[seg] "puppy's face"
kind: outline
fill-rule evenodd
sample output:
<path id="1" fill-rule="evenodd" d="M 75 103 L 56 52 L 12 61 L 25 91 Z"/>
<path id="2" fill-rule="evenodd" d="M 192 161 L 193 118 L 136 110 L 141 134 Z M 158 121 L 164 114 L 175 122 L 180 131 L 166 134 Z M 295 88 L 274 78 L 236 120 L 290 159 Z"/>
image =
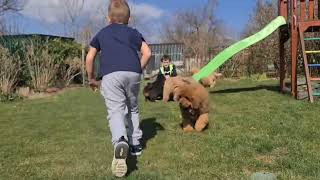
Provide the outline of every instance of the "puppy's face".
<path id="1" fill-rule="evenodd" d="M 193 121 L 191 122 L 195 122 L 198 118 L 200 115 L 199 110 L 191 108 L 185 108 L 181 106 L 179 106 L 180 108 L 181 114 L 183 119 L 187 119 Z"/>

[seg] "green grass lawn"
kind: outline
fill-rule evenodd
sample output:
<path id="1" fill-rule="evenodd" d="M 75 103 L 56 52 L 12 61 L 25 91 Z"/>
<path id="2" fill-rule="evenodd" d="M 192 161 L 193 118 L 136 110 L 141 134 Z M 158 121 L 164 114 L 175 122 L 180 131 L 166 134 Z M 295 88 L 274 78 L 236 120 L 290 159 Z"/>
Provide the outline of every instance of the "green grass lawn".
<path id="1" fill-rule="evenodd" d="M 288 96 L 277 93 L 276 81 L 256 82 L 245 80 L 239 81 L 221 81 L 210 94 L 212 110 L 210 114 L 210 126 L 205 132 L 188 134 L 183 133 L 179 126 L 180 120 L 179 108 L 174 102 L 166 105 L 161 102 L 153 103 L 145 102 L 141 96 L 141 125 L 146 143 L 146 147 L 141 157 L 129 159 L 129 173 L 127 179 L 228 179 L 248 179 L 253 172 L 267 171 L 276 174 L 279 179 L 320 179 L 320 103 L 310 104 L 305 101 L 297 101 Z M 28 100 L 12 103 L 0 104 L 0 179 L 113 179 L 110 168 L 113 152 L 110 140 L 110 134 L 103 100 L 98 93 L 93 93 L 87 89 L 78 89 L 53 97 L 37 100 Z"/>

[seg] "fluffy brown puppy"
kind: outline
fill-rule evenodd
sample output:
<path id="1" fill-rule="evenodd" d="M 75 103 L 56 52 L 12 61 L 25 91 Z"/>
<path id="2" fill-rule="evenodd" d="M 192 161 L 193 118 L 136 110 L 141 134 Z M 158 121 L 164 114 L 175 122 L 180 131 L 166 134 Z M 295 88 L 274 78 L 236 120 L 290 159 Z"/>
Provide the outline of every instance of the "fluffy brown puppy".
<path id="1" fill-rule="evenodd" d="M 207 77 L 200 79 L 199 83 L 200 81 L 200 85 L 201 83 L 204 87 L 208 87 L 213 88 L 215 86 L 217 79 L 218 79 L 223 76 L 222 75 L 221 73 L 217 73 L 215 72 L 213 73 Z M 193 75 L 199 72 L 201 70 L 197 68 L 192 68 L 191 71 L 192 75 Z"/>
<path id="2" fill-rule="evenodd" d="M 170 95 L 173 95 L 174 101 L 178 102 L 179 104 L 182 116 L 182 127 L 185 132 L 189 132 L 195 130 L 199 132 L 204 130 L 207 125 L 208 125 L 209 121 L 209 95 L 205 88 L 201 85 L 191 78 L 183 77 L 171 77 L 173 78 L 168 78 L 165 82 L 163 94 L 163 99 L 166 103 L 169 99 Z"/>

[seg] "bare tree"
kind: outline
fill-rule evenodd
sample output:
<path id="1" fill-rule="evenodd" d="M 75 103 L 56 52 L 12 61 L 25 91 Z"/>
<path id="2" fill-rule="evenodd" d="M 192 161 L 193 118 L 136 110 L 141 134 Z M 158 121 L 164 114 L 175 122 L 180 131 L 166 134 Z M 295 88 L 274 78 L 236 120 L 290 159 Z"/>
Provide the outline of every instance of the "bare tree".
<path id="1" fill-rule="evenodd" d="M 173 19 L 170 22 L 164 23 L 163 30 L 163 38 L 165 42 L 177 42 L 184 43 L 186 47 L 186 56 L 193 57 L 196 59 L 196 63 L 198 67 L 202 66 L 206 64 L 213 52 L 213 47 L 219 46 L 225 39 L 225 37 L 221 31 L 223 26 L 222 22 L 218 21 L 214 13 L 217 6 L 217 0 L 208 0 L 206 4 L 201 8 L 196 10 L 189 10 L 177 12 Z"/>
<path id="2" fill-rule="evenodd" d="M 9 11 L 14 11 L 16 12 L 22 10 L 23 4 L 24 6 L 24 1 L 22 0 L 1 0 L 0 3 L 0 16 L 5 15 L 3 14 Z"/>
<path id="3" fill-rule="evenodd" d="M 9 24 L 5 17 L 2 16 L 6 13 L 12 12 L 16 12 L 21 11 L 24 5 L 24 0 L 0 0 L 0 35 L 2 35 L 10 33 L 16 33 L 19 28 L 18 24 L 14 22 L 12 22 Z"/>
<path id="4" fill-rule="evenodd" d="M 82 12 L 84 4 L 84 0 L 62 0 L 63 5 L 64 9 L 64 13 L 62 18 L 61 20 L 64 25 L 65 32 L 66 34 L 75 38 L 79 38 L 79 31 L 81 24 L 82 23 L 78 22 L 80 16 Z"/>
<path id="5" fill-rule="evenodd" d="M 250 55 L 247 59 L 247 63 L 248 71 L 247 69 L 248 74 L 260 74 L 267 71 L 268 65 L 273 64 L 277 70 L 279 62 L 278 47 L 278 33 L 274 33 L 263 41 L 249 48 Z M 244 37 L 249 36 L 255 33 L 260 30 L 266 25 L 273 19 L 277 16 L 277 6 L 276 1 L 257 0 L 256 6 L 249 20 L 247 27 L 243 33 Z"/>

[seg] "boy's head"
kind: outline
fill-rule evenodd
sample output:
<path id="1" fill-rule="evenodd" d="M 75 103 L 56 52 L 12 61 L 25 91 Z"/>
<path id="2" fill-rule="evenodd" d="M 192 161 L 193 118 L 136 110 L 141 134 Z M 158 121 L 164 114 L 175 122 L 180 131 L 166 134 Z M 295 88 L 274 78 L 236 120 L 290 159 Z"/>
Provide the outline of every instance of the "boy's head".
<path id="1" fill-rule="evenodd" d="M 161 62 L 162 66 L 167 67 L 170 65 L 171 61 L 171 60 L 170 56 L 166 55 L 165 55 L 161 58 Z"/>
<path id="2" fill-rule="evenodd" d="M 109 6 L 108 9 L 108 19 L 110 23 L 127 24 L 129 23 L 130 15 L 130 9 L 128 4 L 126 0 L 110 0 Z"/>

